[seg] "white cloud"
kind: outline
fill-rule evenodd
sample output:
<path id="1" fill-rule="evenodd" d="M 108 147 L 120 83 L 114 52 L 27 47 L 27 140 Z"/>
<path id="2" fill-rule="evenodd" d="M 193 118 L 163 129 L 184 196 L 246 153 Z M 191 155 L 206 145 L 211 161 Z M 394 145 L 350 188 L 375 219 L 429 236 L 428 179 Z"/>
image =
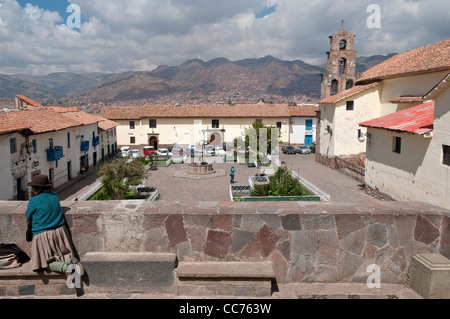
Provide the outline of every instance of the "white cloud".
<path id="1" fill-rule="evenodd" d="M 149 70 L 161 64 L 176 65 L 190 58 L 212 59 L 218 57 L 225 57 L 232 60 L 265 56 L 269 54 L 282 59 L 299 59 L 318 64 L 324 62 L 329 45 L 328 36 L 338 31 L 341 19 L 346 19 L 345 28 L 356 34 L 356 48 L 359 55 L 385 54 L 393 52 L 400 52 L 445 39 L 450 33 L 448 18 L 450 7 L 448 0 L 377 0 L 381 8 L 382 29 L 368 29 L 366 8 L 374 0 L 352 1 L 350 6 L 348 0 L 248 0 L 244 1 L 198 0 L 96 0 L 77 0 L 83 20 L 80 30 L 72 30 L 63 24 L 69 15 L 59 14 L 29 4 L 23 8 L 14 0 L 0 0 L 0 73 L 46 73 L 60 71 L 85 72 L 117 72 L 129 70 Z M 276 5 L 276 11 L 261 19 L 255 19 L 255 13 Z"/>

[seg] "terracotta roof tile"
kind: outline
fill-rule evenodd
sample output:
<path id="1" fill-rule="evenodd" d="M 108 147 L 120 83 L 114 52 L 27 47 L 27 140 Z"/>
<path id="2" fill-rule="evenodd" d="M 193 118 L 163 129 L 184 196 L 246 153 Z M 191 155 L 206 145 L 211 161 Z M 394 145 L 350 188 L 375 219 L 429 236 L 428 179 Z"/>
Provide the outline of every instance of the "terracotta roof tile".
<path id="1" fill-rule="evenodd" d="M 98 125 L 99 129 L 105 131 L 106 131 L 115 127 L 119 126 L 119 123 L 106 119 L 103 119 L 105 120 L 99 122 Z"/>
<path id="2" fill-rule="evenodd" d="M 424 97 L 422 96 L 401 96 L 397 98 L 390 101 L 392 103 L 422 103 L 424 99 Z"/>
<path id="3" fill-rule="evenodd" d="M 433 130 L 434 116 L 434 101 L 433 101 L 413 107 L 391 114 L 385 116 L 361 123 L 359 126 L 385 129 L 395 131 L 405 132 L 417 134 L 424 134 Z"/>
<path id="4" fill-rule="evenodd" d="M 320 110 L 319 109 L 319 107 L 315 105 L 314 106 L 306 105 L 299 105 L 295 106 L 289 106 L 290 115 L 292 116 L 307 117 L 315 117 L 316 115 L 316 111 Z"/>
<path id="5" fill-rule="evenodd" d="M 16 95 L 16 97 L 17 97 L 25 102 L 29 105 L 36 107 L 42 107 L 42 105 L 35 101 L 23 95 Z"/>
<path id="6" fill-rule="evenodd" d="M 249 117 L 254 118 L 269 118 L 290 117 L 290 111 L 287 105 L 253 104 L 230 105 L 226 104 L 212 104 L 208 105 L 185 105 L 181 106 L 167 105 L 153 105 L 141 107 L 103 107 L 100 113 L 101 116 L 112 120 L 122 120 L 148 118 L 245 118 Z"/>
<path id="7" fill-rule="evenodd" d="M 376 83 L 372 83 L 364 85 L 357 85 L 350 89 L 341 92 L 337 94 L 321 100 L 316 103 L 323 104 L 330 104 L 335 103 L 341 100 L 351 96 L 359 93 L 379 84 L 378 82 L 374 82 Z"/>
<path id="8" fill-rule="evenodd" d="M 412 50 L 396 55 L 389 59 L 371 68 L 362 74 L 357 84 L 363 84 L 391 77 L 416 73 L 446 70 L 450 70 L 450 39 L 449 39 Z"/>
<path id="9" fill-rule="evenodd" d="M 56 131 L 72 127 L 79 126 L 79 122 L 70 119 L 59 113 L 48 110 L 40 109 L 31 109 L 29 110 L 25 110 L 6 112 L 0 113 L 0 131 L 4 132 L 8 130 L 8 127 L 21 127 L 22 129 L 35 134 Z"/>

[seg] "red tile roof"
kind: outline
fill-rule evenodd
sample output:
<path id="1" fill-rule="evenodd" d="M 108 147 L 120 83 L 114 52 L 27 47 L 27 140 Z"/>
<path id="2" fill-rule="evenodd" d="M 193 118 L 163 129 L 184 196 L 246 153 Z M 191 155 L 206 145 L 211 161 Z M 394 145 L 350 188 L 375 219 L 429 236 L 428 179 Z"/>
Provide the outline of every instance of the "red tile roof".
<path id="1" fill-rule="evenodd" d="M 296 106 L 289 106 L 290 115 L 292 116 L 303 117 L 315 117 L 316 115 L 316 111 L 318 111 L 320 107 L 313 105 L 298 105 Z"/>
<path id="2" fill-rule="evenodd" d="M 63 115 L 63 114 L 48 110 L 42 109 L 28 109 L 30 110 L 25 110 L 5 112 L 0 113 L 0 132 L 6 132 L 14 128 L 21 128 L 21 130 L 36 134 L 61 130 L 72 127 L 79 126 L 79 122 L 70 119 Z"/>
<path id="3" fill-rule="evenodd" d="M 105 131 L 106 131 L 115 127 L 119 126 L 119 123 L 106 119 L 103 119 L 105 120 L 99 122 L 98 125 L 99 129 Z"/>
<path id="4" fill-rule="evenodd" d="M 429 132 L 433 130 L 434 114 L 434 101 L 433 101 L 413 107 L 391 114 L 375 119 L 361 123 L 360 126 L 384 129 L 395 131 L 412 133 L 421 135 Z"/>
<path id="5" fill-rule="evenodd" d="M 450 70 L 450 39 L 449 39 L 412 50 L 396 55 L 389 59 L 371 68 L 362 74 L 357 84 L 363 84 L 392 77 L 417 73 Z"/>
<path id="6" fill-rule="evenodd" d="M 379 84 L 378 82 L 374 82 L 376 83 L 372 83 L 364 85 L 357 85 L 350 89 L 341 92 L 337 94 L 321 100 L 316 103 L 323 104 L 332 104 L 351 96 L 359 93 Z"/>
<path id="7" fill-rule="evenodd" d="M 422 103 L 424 99 L 424 97 L 422 96 L 401 96 L 397 98 L 390 101 L 392 103 Z"/>
<path id="8" fill-rule="evenodd" d="M 145 118 L 249 118 L 275 118 L 290 117 L 291 115 L 288 105 L 253 104 L 230 105 L 226 104 L 211 104 L 209 105 L 184 105 L 180 106 L 168 105 L 153 105 L 141 107 L 103 107 L 100 113 L 101 116 L 111 120 L 129 120 Z"/>
<path id="9" fill-rule="evenodd" d="M 42 107 L 42 105 L 35 101 L 23 95 L 17 95 L 15 96 L 22 100 L 29 105 L 36 107 Z"/>

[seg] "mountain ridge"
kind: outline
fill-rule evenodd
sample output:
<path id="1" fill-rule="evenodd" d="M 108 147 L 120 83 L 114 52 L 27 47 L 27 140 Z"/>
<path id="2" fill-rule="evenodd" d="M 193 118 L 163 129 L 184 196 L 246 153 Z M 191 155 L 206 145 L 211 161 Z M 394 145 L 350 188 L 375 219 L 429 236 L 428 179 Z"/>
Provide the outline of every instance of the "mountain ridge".
<path id="1" fill-rule="evenodd" d="M 287 61 L 269 55 L 261 58 L 251 58 L 235 61 L 220 57 L 207 61 L 196 58 L 188 60 L 177 66 L 161 65 L 151 71 L 128 71 L 120 73 L 87 73 L 57 72 L 46 75 L 36 75 L 16 74 L 12 75 L 0 74 L 0 98 L 13 98 L 17 94 L 23 94 L 45 105 L 75 105 L 103 103 L 108 104 L 126 103 L 130 101 L 142 101 L 142 103 L 219 103 L 228 101 L 250 103 L 262 98 L 279 102 L 291 100 L 306 101 L 317 100 L 320 96 L 320 73 L 326 72 L 324 65 L 312 65 L 301 60 Z M 378 55 L 358 58 L 357 63 L 359 73 L 393 56 L 392 55 Z"/>

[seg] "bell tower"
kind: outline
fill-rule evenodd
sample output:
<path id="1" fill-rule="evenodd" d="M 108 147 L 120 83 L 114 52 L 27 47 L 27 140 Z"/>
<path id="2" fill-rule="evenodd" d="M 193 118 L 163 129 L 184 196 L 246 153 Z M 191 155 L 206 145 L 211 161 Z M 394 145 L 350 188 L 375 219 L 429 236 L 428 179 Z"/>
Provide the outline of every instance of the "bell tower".
<path id="1" fill-rule="evenodd" d="M 335 34 L 330 36 L 330 51 L 327 52 L 327 73 L 321 74 L 322 78 L 321 93 L 321 100 L 353 87 L 358 78 L 356 70 L 356 52 L 354 49 L 354 41 L 355 35 L 345 30 L 343 27 L 344 20 L 341 20 L 342 28 Z"/>

